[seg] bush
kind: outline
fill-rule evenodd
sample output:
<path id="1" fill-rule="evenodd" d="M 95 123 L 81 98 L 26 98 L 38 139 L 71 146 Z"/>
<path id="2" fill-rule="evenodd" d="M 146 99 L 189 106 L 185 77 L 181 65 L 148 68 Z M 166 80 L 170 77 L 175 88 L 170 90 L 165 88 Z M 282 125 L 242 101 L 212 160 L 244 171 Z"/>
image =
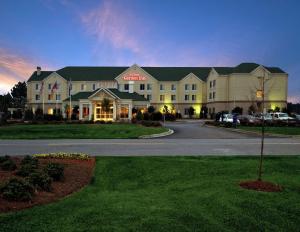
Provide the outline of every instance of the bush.
<path id="1" fill-rule="evenodd" d="M 152 113 L 151 118 L 153 121 L 158 121 L 162 120 L 162 113 L 158 111 L 159 112 L 156 112 Z"/>
<path id="2" fill-rule="evenodd" d="M 10 158 L 10 156 L 6 155 L 2 157 L 0 157 L 0 164 L 5 161 L 9 160 Z"/>
<path id="3" fill-rule="evenodd" d="M 20 169 L 15 173 L 19 176 L 25 177 L 28 176 L 32 173 L 36 171 L 37 166 L 35 166 L 31 164 L 23 164 L 25 165 L 21 165 Z"/>
<path id="4" fill-rule="evenodd" d="M 33 188 L 27 181 L 15 178 L 13 178 L 9 180 L 9 182 L 2 187 L 3 198 L 13 201 L 28 201 L 32 199 L 34 190 Z"/>
<path id="5" fill-rule="evenodd" d="M 28 177 L 26 178 L 29 183 L 33 186 L 38 189 L 47 191 L 51 191 L 51 186 L 52 180 L 49 176 L 49 175 L 43 172 L 32 172 L 34 173 L 30 173 Z"/>
<path id="6" fill-rule="evenodd" d="M 62 164 L 56 163 L 49 163 L 45 168 L 44 170 L 46 174 L 47 173 L 50 177 L 52 177 L 54 181 L 56 181 L 61 180 L 64 176 L 64 166 Z"/>
<path id="7" fill-rule="evenodd" d="M 58 152 L 60 153 L 55 153 L 41 154 L 37 154 L 33 155 L 34 157 L 41 158 L 48 158 L 65 159 L 74 159 L 83 160 L 87 160 L 91 158 L 89 155 L 82 153 L 72 153 Z"/>
<path id="8" fill-rule="evenodd" d="M 22 167 L 24 165 L 30 165 L 34 167 L 35 168 L 39 167 L 38 166 L 38 159 L 34 157 L 28 155 L 26 156 L 22 159 L 21 163 Z"/>
<path id="9" fill-rule="evenodd" d="M 168 113 L 166 114 L 165 115 L 165 120 L 168 121 L 175 121 L 176 120 L 176 116 L 174 114 Z"/>
<path id="10" fill-rule="evenodd" d="M 144 112 L 143 115 L 143 120 L 150 120 L 150 114 L 148 112 Z"/>
<path id="11" fill-rule="evenodd" d="M 24 116 L 24 120 L 29 121 L 33 120 L 34 116 L 33 111 L 31 109 L 27 109 L 26 111 L 25 109 Z"/>
<path id="12" fill-rule="evenodd" d="M 155 112 L 155 108 L 154 107 L 150 105 L 147 110 L 149 112 L 147 113 L 153 114 L 151 113 Z"/>
<path id="13" fill-rule="evenodd" d="M 143 119 L 143 113 L 139 110 L 136 115 L 137 122 L 138 121 L 144 120 Z"/>
<path id="14" fill-rule="evenodd" d="M 2 162 L 1 163 L 0 165 L 2 170 L 7 171 L 12 171 L 16 169 L 16 165 L 14 161 L 10 159 L 8 159 Z"/>

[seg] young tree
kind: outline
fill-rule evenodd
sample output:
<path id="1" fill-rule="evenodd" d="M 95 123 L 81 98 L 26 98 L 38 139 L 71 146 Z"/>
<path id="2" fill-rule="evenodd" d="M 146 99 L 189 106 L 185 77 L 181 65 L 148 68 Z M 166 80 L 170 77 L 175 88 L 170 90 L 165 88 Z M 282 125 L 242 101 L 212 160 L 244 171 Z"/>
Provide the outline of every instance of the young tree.
<path id="1" fill-rule="evenodd" d="M 195 109 L 191 106 L 188 111 L 189 115 L 189 118 L 192 118 L 193 114 L 194 116 L 195 110 Z"/>
<path id="2" fill-rule="evenodd" d="M 110 109 L 110 104 L 111 106 L 110 100 L 107 98 L 103 98 L 103 100 L 101 102 L 101 107 L 102 109 L 106 114 L 109 113 Z"/>

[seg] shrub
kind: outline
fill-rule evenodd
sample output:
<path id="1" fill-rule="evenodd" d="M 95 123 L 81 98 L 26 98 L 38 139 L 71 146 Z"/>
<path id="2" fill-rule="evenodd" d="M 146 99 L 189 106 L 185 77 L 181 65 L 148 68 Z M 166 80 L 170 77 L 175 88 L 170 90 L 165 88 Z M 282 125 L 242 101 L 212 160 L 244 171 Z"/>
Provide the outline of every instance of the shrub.
<path id="1" fill-rule="evenodd" d="M 168 113 L 166 114 L 165 115 L 165 120 L 168 121 L 175 121 L 176 120 L 176 116 L 174 114 Z"/>
<path id="2" fill-rule="evenodd" d="M 31 121 L 29 120 L 33 120 L 34 116 L 33 111 L 31 109 L 27 109 L 26 111 L 25 109 L 24 116 L 24 120 Z"/>
<path id="3" fill-rule="evenodd" d="M 82 153 L 70 153 L 58 152 L 60 153 L 55 153 L 41 154 L 37 154 L 33 155 L 33 157 L 40 158 L 52 158 L 69 159 L 73 159 L 86 160 L 90 159 L 90 156 L 86 154 Z"/>
<path id="4" fill-rule="evenodd" d="M 33 188 L 27 181 L 15 178 L 13 178 L 9 180 L 9 182 L 2 187 L 3 198 L 13 201 L 28 201 L 32 199 L 34 190 Z"/>
<path id="5" fill-rule="evenodd" d="M 161 127 L 162 126 L 160 122 L 156 121 L 147 121 L 143 120 L 139 122 L 141 123 L 141 125 L 148 127 Z"/>
<path id="6" fill-rule="evenodd" d="M 147 113 L 153 114 L 151 113 L 155 112 L 155 108 L 154 107 L 150 105 L 147 110 L 149 112 Z"/>
<path id="7" fill-rule="evenodd" d="M 45 172 L 46 173 L 56 181 L 61 180 L 64 176 L 64 166 L 62 164 L 56 163 L 49 163 L 45 168 L 44 170 Z"/>
<path id="8" fill-rule="evenodd" d="M 148 112 L 144 112 L 143 115 L 143 120 L 150 120 L 150 114 Z"/>
<path id="9" fill-rule="evenodd" d="M 19 176 L 25 177 L 28 176 L 36 170 L 37 166 L 35 166 L 31 164 L 23 164 L 25 165 L 21 165 L 20 169 L 15 173 Z"/>
<path id="10" fill-rule="evenodd" d="M 106 124 L 112 124 L 113 123 L 112 120 L 108 120 L 107 122 L 106 120 Z"/>
<path id="11" fill-rule="evenodd" d="M 29 183 L 36 188 L 39 189 L 47 191 L 51 191 L 51 186 L 52 180 L 50 176 L 49 178 L 49 175 L 43 172 L 32 172 L 34 173 L 30 173 L 28 177 L 26 178 Z"/>
<path id="12" fill-rule="evenodd" d="M 16 165 L 14 161 L 10 159 L 8 159 L 2 162 L 1 163 L 0 165 L 2 170 L 7 171 L 12 171 L 16 169 Z"/>
<path id="13" fill-rule="evenodd" d="M 137 122 L 138 121 L 144 120 L 143 119 L 143 113 L 139 110 L 136 115 Z"/>
<path id="14" fill-rule="evenodd" d="M 9 160 L 10 158 L 10 156 L 6 155 L 2 157 L 0 157 L 0 164 L 5 161 Z"/>
<path id="15" fill-rule="evenodd" d="M 22 167 L 24 165 L 30 165 L 36 168 L 37 168 L 38 164 L 38 159 L 35 157 L 33 157 L 28 155 L 26 156 L 22 159 L 21 163 Z"/>
<path id="16" fill-rule="evenodd" d="M 154 121 L 158 121 L 162 120 L 162 113 L 158 111 L 159 112 L 157 112 L 152 113 L 151 117 L 152 115 L 151 119 Z"/>

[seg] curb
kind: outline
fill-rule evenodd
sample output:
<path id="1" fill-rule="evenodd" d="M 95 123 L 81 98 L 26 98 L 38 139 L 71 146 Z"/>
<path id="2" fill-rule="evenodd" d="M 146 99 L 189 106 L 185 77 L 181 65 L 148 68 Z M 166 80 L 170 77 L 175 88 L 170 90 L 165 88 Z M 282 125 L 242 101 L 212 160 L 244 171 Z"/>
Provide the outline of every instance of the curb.
<path id="1" fill-rule="evenodd" d="M 170 135 L 174 133 L 174 130 L 170 129 L 166 132 L 160 133 L 158 134 L 144 135 L 137 137 L 140 139 L 146 139 L 155 138 L 164 137 Z"/>

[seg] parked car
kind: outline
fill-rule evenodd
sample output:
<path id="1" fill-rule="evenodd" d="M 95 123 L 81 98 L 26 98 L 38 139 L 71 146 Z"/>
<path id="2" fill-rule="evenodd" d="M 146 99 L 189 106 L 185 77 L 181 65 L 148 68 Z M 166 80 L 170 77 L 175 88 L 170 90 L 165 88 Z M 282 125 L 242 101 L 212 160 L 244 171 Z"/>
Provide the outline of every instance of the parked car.
<path id="1" fill-rule="evenodd" d="M 223 114 L 223 120 L 221 115 L 220 119 L 219 117 L 219 122 L 228 123 L 233 123 L 233 115 L 231 114 Z M 240 124 L 240 120 L 238 118 L 237 120 L 237 124 Z"/>
<path id="2" fill-rule="evenodd" d="M 291 117 L 286 113 L 278 112 L 274 112 L 276 113 L 271 113 L 271 114 L 273 118 L 275 126 L 276 125 L 293 126 L 297 124 L 297 123 L 296 119 Z"/>
<path id="3" fill-rule="evenodd" d="M 240 115 L 238 116 L 238 120 L 239 120 L 241 125 L 251 126 L 254 125 L 258 125 L 262 122 L 260 120 L 252 115 Z"/>
<path id="4" fill-rule="evenodd" d="M 274 120 L 293 120 L 292 116 L 291 118 L 287 113 L 278 112 L 274 112 L 276 113 L 271 113 L 272 116 Z"/>

